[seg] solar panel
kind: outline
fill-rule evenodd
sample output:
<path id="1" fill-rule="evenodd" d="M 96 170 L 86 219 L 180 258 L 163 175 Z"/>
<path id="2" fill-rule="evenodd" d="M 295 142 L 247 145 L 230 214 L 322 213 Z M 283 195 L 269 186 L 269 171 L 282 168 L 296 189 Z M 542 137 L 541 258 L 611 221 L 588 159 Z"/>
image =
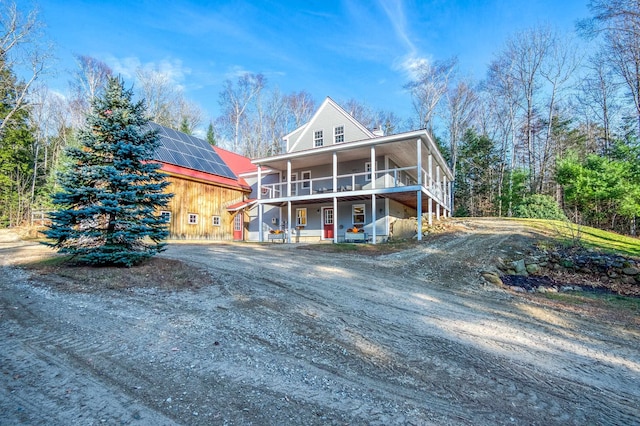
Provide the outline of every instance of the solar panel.
<path id="1" fill-rule="evenodd" d="M 195 170 L 213 174 L 233 179 L 237 178 L 227 165 L 220 157 L 209 143 L 203 140 L 151 122 L 149 124 L 150 129 L 158 131 L 160 141 L 160 145 L 156 150 L 154 156 L 156 160 Z"/>

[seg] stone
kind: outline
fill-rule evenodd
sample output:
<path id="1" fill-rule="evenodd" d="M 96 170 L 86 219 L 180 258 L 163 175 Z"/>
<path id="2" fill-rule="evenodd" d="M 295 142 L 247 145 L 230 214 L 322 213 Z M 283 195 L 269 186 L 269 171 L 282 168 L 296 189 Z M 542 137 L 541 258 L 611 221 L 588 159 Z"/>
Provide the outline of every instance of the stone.
<path id="1" fill-rule="evenodd" d="M 514 269 L 517 275 L 525 274 L 526 272 L 526 268 L 525 263 L 523 259 L 513 261 L 511 265 L 513 269 Z"/>
<path id="2" fill-rule="evenodd" d="M 543 286 L 538 286 L 540 287 L 537 287 L 536 291 L 539 293 L 546 293 L 547 291 L 547 287 Z"/>
<path id="3" fill-rule="evenodd" d="M 492 272 L 484 271 L 482 273 L 481 271 L 481 276 L 488 282 L 499 286 L 503 286 L 504 284 L 500 277 L 496 274 Z"/>
<path id="4" fill-rule="evenodd" d="M 526 290 L 524 288 L 517 286 L 510 286 L 509 288 L 513 291 L 522 293 L 526 293 Z"/>
<path id="5" fill-rule="evenodd" d="M 527 265 L 526 266 L 526 271 L 530 274 L 535 274 L 539 272 L 540 270 L 540 266 L 536 263 L 532 263 Z"/>
<path id="6" fill-rule="evenodd" d="M 630 266 L 625 268 L 621 271 L 626 275 L 631 276 L 634 276 L 640 274 L 640 269 L 636 267 Z"/>

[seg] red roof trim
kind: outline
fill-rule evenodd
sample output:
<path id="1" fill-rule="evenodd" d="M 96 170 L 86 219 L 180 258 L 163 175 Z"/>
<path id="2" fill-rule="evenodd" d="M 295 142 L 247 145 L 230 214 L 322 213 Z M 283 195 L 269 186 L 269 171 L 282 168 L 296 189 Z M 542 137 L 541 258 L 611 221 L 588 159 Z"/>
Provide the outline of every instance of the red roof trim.
<path id="1" fill-rule="evenodd" d="M 245 183 L 243 185 L 244 179 L 242 181 L 228 178 L 179 166 L 167 163 L 160 162 L 162 171 L 173 174 L 180 175 L 218 184 L 235 188 L 247 191 L 251 190 L 250 186 Z"/>

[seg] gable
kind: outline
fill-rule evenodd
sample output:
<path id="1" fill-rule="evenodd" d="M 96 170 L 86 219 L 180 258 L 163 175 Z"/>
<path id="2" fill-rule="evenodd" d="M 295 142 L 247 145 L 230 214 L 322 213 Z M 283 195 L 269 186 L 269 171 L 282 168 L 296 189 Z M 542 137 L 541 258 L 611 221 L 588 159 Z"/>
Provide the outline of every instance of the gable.
<path id="1" fill-rule="evenodd" d="M 375 137 L 372 133 L 342 108 L 334 102 L 331 98 L 327 97 L 311 119 L 307 124 L 295 130 L 285 137 L 287 144 L 287 152 L 292 152 L 317 148 L 320 135 L 322 139 L 322 146 L 329 146 L 334 144 L 369 139 Z M 342 142 L 336 142 L 336 129 L 342 129 Z"/>

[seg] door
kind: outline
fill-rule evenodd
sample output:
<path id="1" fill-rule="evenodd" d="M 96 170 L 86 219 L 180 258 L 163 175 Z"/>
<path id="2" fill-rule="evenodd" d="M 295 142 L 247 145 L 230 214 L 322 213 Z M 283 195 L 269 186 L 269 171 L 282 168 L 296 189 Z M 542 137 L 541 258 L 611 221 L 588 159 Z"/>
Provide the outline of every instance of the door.
<path id="1" fill-rule="evenodd" d="M 334 239 L 334 209 L 331 207 L 322 207 L 323 225 L 323 239 Z"/>
<path id="2" fill-rule="evenodd" d="M 233 239 L 237 241 L 242 241 L 243 239 L 244 216 L 243 212 L 239 212 L 235 215 L 234 220 Z"/>

